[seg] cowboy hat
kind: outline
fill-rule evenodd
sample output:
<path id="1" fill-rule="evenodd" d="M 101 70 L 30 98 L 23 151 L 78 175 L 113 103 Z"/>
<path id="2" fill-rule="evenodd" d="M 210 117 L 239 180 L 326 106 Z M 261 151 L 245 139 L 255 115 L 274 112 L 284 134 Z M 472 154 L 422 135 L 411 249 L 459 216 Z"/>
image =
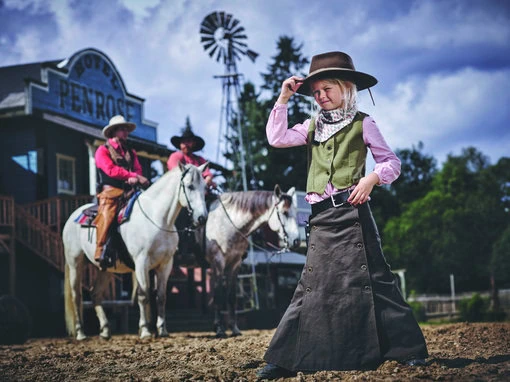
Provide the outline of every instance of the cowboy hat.
<path id="1" fill-rule="evenodd" d="M 124 116 L 120 115 L 114 115 L 110 120 L 108 125 L 103 128 L 102 133 L 104 137 L 108 138 L 112 138 L 112 135 L 115 129 L 120 126 L 126 126 L 129 132 L 130 133 L 136 129 L 136 125 L 134 123 L 128 122 L 125 120 Z"/>
<path id="2" fill-rule="evenodd" d="M 173 145 L 178 149 L 180 150 L 180 145 L 182 141 L 186 139 L 188 140 L 192 140 L 196 143 L 195 144 L 193 148 L 192 151 L 198 151 L 202 149 L 205 145 L 205 142 L 201 137 L 197 136 L 192 132 L 191 127 L 187 126 L 183 131 L 181 136 L 173 136 L 170 140 Z"/>
<path id="3" fill-rule="evenodd" d="M 358 91 L 374 86 L 378 82 L 376 78 L 368 74 L 361 72 L 355 70 L 351 57 L 347 54 L 342 52 L 329 52 L 313 56 L 311 62 L 308 76 L 305 79 L 303 83 L 297 91 L 297 93 L 310 96 L 312 95 L 310 85 L 313 80 L 332 78 L 353 82 L 356 86 Z"/>

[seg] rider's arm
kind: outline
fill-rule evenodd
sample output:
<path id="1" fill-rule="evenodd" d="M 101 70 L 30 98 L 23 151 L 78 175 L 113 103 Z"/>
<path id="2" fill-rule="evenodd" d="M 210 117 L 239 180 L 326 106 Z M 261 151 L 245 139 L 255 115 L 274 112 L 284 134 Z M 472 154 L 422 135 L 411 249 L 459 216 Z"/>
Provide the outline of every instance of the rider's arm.
<path id="1" fill-rule="evenodd" d="M 133 150 L 131 150 L 133 157 L 133 170 L 136 174 L 141 175 L 143 175 L 143 171 L 137 155 L 135 151 Z"/>
<path id="2" fill-rule="evenodd" d="M 287 111 L 287 105 L 278 103 L 273 107 L 266 126 L 266 133 L 269 144 L 274 147 L 281 147 L 279 148 L 305 145 L 307 142 L 307 133 L 310 120 L 306 120 L 303 124 L 297 124 L 291 128 L 288 128 Z"/>
<path id="3" fill-rule="evenodd" d="M 111 158 L 110 154 L 108 150 L 105 146 L 101 146 L 96 150 L 95 157 L 96 167 L 102 170 L 105 174 L 114 179 L 126 181 L 132 177 L 137 177 L 138 174 L 135 172 L 131 172 L 115 164 Z"/>
<path id="4" fill-rule="evenodd" d="M 172 170 L 174 168 L 178 166 L 179 162 L 182 162 L 184 155 L 181 151 L 176 151 L 170 155 L 167 162 L 167 166 L 168 170 Z"/>

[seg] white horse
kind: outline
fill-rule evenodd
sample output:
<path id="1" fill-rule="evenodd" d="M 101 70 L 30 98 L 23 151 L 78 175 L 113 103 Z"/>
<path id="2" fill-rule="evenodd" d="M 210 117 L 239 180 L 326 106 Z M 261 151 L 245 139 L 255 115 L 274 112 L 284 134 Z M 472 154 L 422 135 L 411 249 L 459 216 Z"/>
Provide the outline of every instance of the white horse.
<path id="1" fill-rule="evenodd" d="M 286 194 L 281 192 L 278 184 L 273 191 L 253 191 L 224 193 L 211 205 L 205 229 L 206 252 L 205 256 L 211 267 L 211 286 L 213 293 L 213 304 L 215 313 L 214 326 L 217 338 L 226 338 L 225 330 L 228 323 L 234 337 L 242 334 L 237 326 L 236 305 L 236 285 L 237 277 L 241 263 L 249 245 L 248 237 L 263 224 L 267 223 L 271 230 L 278 233 L 280 240 L 286 247 L 299 245 L 300 241 L 297 220 L 295 190 L 293 186 Z M 227 318 L 225 321 L 221 311 L 227 311 Z"/>
<path id="2" fill-rule="evenodd" d="M 192 165 L 181 165 L 165 174 L 139 196 L 133 207 L 129 221 L 119 225 L 119 232 L 134 263 L 136 279 L 138 286 L 138 302 L 140 310 L 139 328 L 141 339 L 152 337 L 148 327 L 149 301 L 149 271 L 154 269 L 157 280 L 157 331 L 159 336 L 168 336 L 165 315 L 166 292 L 167 282 L 172 269 L 173 259 L 179 240 L 174 223 L 182 207 L 188 208 L 196 226 L 205 224 L 207 213 L 205 198 L 205 183 L 202 176 L 207 164 L 196 167 Z M 88 228 L 83 228 L 74 221 L 83 210 L 92 205 L 88 204 L 74 211 L 63 228 L 63 241 L 65 253 L 65 316 L 68 333 L 80 341 L 86 338 L 83 328 L 81 281 L 83 270 L 84 253 L 95 266 L 94 255 L 96 245 L 95 228 L 90 236 Z M 106 272 L 99 272 L 91 292 L 92 301 L 100 324 L 100 336 L 105 339 L 110 338 L 109 323 L 102 307 L 103 291 L 114 273 L 126 273 L 134 271 L 118 261 L 115 267 L 108 268 Z"/>

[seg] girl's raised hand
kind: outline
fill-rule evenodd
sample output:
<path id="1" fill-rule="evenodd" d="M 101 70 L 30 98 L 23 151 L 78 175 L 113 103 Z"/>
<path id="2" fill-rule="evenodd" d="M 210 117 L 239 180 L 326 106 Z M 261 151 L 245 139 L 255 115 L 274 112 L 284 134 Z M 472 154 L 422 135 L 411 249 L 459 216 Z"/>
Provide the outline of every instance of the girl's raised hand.
<path id="1" fill-rule="evenodd" d="M 305 79 L 300 77 L 294 76 L 291 77 L 283 81 L 280 95 L 277 102 L 281 104 L 286 104 L 290 98 L 299 88 L 302 84 L 304 80 Z"/>

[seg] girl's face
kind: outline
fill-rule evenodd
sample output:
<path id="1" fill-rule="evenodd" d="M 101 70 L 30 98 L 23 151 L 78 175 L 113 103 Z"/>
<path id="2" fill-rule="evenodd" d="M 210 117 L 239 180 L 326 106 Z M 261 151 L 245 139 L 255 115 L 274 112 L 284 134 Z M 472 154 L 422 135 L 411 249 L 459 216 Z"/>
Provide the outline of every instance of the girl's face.
<path id="1" fill-rule="evenodd" d="M 318 80 L 311 83 L 311 90 L 316 102 L 317 102 L 321 109 L 326 110 L 334 110 L 339 108 L 343 106 L 344 100 L 344 96 L 341 87 L 336 83 L 331 81 L 325 80 Z"/>

